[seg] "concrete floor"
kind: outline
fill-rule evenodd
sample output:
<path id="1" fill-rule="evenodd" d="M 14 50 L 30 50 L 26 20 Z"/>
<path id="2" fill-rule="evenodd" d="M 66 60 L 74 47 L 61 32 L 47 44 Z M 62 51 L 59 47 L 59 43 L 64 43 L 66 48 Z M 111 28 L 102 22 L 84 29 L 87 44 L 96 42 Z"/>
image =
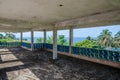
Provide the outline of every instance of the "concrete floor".
<path id="1" fill-rule="evenodd" d="M 120 69 L 118 69 L 102 65 L 78 59 L 75 59 L 70 57 L 59 55 L 59 59 L 55 61 L 52 60 L 52 54 L 49 52 L 41 50 L 36 51 L 32 52 L 25 50 L 21 48 L 1 48 L 0 51 L 0 80 L 120 80 Z"/>

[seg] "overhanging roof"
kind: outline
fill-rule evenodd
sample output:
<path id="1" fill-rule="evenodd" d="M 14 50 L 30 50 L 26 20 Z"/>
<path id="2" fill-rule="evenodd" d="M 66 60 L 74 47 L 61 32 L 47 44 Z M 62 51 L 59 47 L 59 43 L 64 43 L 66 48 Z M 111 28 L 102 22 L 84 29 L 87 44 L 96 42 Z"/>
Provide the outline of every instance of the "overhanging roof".
<path id="1" fill-rule="evenodd" d="M 120 24 L 120 0 L 0 0 L 0 31 L 22 31 L 39 30 L 43 30 L 45 29 L 50 30 L 56 27 L 59 29 L 63 29 L 68 28 L 71 26 L 76 28 L 77 27 L 85 27 L 98 26 L 105 25 Z"/>

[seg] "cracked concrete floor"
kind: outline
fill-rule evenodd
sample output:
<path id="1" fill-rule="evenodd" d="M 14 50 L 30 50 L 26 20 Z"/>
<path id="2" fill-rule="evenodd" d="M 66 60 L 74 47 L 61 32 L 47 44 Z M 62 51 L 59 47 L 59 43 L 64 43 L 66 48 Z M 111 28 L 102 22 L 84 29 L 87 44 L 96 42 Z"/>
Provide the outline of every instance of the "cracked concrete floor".
<path id="1" fill-rule="evenodd" d="M 75 59 L 70 57 L 59 55 L 59 59 L 55 61 L 52 60 L 52 54 L 49 52 L 41 50 L 35 51 L 33 52 L 25 50 L 21 48 L 1 48 L 0 51 L 0 80 L 120 80 L 120 69 L 118 69 L 102 65 L 78 59 Z"/>

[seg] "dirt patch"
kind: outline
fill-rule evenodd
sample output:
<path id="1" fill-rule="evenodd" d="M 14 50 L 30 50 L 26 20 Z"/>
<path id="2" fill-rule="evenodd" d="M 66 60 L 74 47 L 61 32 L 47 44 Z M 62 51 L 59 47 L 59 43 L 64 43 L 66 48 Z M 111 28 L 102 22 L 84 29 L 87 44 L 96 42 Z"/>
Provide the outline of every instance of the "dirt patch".
<path id="1" fill-rule="evenodd" d="M 25 50 L 20 48 L 10 48 L 6 51 L 2 52 L 2 50 L 0 50 L 0 52 L 7 54 L 12 54 L 16 57 L 18 61 L 21 61 L 24 65 L 13 66 L 11 67 L 7 67 L 0 69 L 0 80 L 34 80 L 120 80 L 120 69 L 118 69 L 102 65 L 82 60 L 69 57 L 65 56 L 59 55 L 59 59 L 54 61 L 52 59 L 52 53 L 45 51 L 41 50 L 32 52 L 30 51 Z M 32 74 L 28 76 L 28 73 Z M 28 78 L 26 78 L 26 76 L 23 75 L 27 75 Z M 1 62 L 0 64 L 4 63 L 5 62 Z M 21 76 L 19 76 L 20 74 L 21 72 Z M 7 53 L 10 52 L 12 52 L 11 53 Z M 17 75 L 12 75 L 15 74 Z M 9 62 L 8 60 L 7 62 Z M 12 62 L 11 60 L 10 62 Z M 14 60 L 13 61 L 14 63 Z M 22 70 L 24 71 L 21 71 Z"/>

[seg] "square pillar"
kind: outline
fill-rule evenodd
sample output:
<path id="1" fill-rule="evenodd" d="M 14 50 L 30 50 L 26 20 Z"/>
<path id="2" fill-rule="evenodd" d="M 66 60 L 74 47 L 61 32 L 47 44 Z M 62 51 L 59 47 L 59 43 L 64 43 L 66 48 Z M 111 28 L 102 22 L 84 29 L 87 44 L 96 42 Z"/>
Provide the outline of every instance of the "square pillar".
<path id="1" fill-rule="evenodd" d="M 34 48 L 34 31 L 31 31 L 31 49 L 33 52 Z"/>
<path id="2" fill-rule="evenodd" d="M 20 32 L 20 41 L 22 47 L 22 42 L 23 36 L 22 32 Z"/>
<path id="3" fill-rule="evenodd" d="M 69 52 L 71 55 L 72 51 L 73 41 L 73 28 L 70 28 L 69 31 L 69 36 L 70 34 L 69 41 Z"/>
<path id="4" fill-rule="evenodd" d="M 44 43 L 46 43 L 46 30 L 44 30 Z"/>
<path id="5" fill-rule="evenodd" d="M 53 33 L 53 60 L 57 59 L 57 30 L 58 29 L 54 28 Z"/>

